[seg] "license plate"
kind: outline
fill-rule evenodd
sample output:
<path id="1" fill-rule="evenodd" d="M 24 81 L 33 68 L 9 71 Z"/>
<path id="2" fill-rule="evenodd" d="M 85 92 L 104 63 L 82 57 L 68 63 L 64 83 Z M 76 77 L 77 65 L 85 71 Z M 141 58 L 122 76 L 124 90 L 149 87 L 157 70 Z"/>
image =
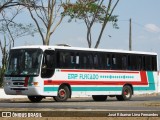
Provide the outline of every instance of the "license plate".
<path id="1" fill-rule="evenodd" d="M 17 95 L 22 95 L 22 91 L 18 90 L 16 92 Z"/>

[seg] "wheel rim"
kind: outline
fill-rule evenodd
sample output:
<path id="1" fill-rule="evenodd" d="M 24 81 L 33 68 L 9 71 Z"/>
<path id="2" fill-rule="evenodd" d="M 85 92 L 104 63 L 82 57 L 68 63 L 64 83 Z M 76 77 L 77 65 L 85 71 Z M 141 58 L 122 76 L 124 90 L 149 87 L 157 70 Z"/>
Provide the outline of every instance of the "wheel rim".
<path id="1" fill-rule="evenodd" d="M 128 89 L 125 89 L 124 92 L 125 97 L 128 98 L 129 98 L 131 94 Z"/>
<path id="2" fill-rule="evenodd" d="M 60 89 L 59 92 L 59 97 L 63 99 L 63 97 L 64 99 L 66 95 L 66 91 L 64 89 Z"/>

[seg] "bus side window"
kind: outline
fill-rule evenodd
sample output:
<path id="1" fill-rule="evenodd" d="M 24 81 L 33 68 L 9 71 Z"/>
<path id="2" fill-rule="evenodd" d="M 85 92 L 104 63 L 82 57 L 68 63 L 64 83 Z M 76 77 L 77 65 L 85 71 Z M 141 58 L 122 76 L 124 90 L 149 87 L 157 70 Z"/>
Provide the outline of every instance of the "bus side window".
<path id="1" fill-rule="evenodd" d="M 87 66 L 87 57 L 84 53 L 83 58 L 83 68 L 85 68 L 86 70 Z"/>
<path id="2" fill-rule="evenodd" d="M 107 69 L 111 69 L 111 58 L 109 53 L 106 57 L 106 67 Z"/>
<path id="3" fill-rule="evenodd" d="M 93 69 L 94 68 L 94 64 L 93 61 L 94 63 L 93 55 L 90 53 L 89 52 L 88 58 L 89 60 L 87 65 L 89 66 L 86 68 L 90 69 Z"/>
<path id="4" fill-rule="evenodd" d="M 48 78 L 52 77 L 53 73 L 54 75 L 55 66 L 55 62 L 54 57 L 55 59 L 54 55 L 55 57 L 54 52 L 55 51 L 50 50 L 46 50 L 44 53 L 44 55 L 42 65 L 41 77 L 44 78 Z"/>
<path id="5" fill-rule="evenodd" d="M 97 69 L 98 69 L 99 66 L 98 61 L 99 63 L 98 58 L 98 54 L 95 54 L 94 57 L 94 68 Z"/>
<path id="6" fill-rule="evenodd" d="M 98 63 L 99 69 L 105 69 L 105 57 L 104 53 L 100 53 L 99 56 L 99 65 Z"/>
<path id="7" fill-rule="evenodd" d="M 79 68 L 80 66 L 80 58 L 79 53 L 76 53 L 76 54 L 75 58 L 76 56 L 75 60 L 76 58 L 75 63 L 75 68 Z"/>
<path id="8" fill-rule="evenodd" d="M 132 54 L 130 55 L 128 55 L 128 70 L 136 70 L 137 69 L 136 64 L 136 55 Z"/>
<path id="9" fill-rule="evenodd" d="M 146 70 L 146 65 L 145 56 L 143 56 L 142 59 L 143 60 L 142 65 L 142 70 Z"/>
<path id="10" fill-rule="evenodd" d="M 131 60 L 130 55 L 128 55 L 128 60 L 127 58 L 128 62 L 127 60 L 128 66 L 128 70 L 131 70 L 131 62 L 130 58 Z"/>
<path id="11" fill-rule="evenodd" d="M 116 56 L 114 55 L 112 55 L 112 64 L 111 68 L 114 69 L 116 69 L 117 65 L 116 67 L 117 61 Z"/>
<path id="12" fill-rule="evenodd" d="M 58 50 L 56 53 L 56 66 L 57 68 L 61 68 L 61 64 L 60 53 Z"/>
<path id="13" fill-rule="evenodd" d="M 146 57 L 145 55 L 145 68 L 146 66 L 145 70 L 150 71 L 151 69 L 151 58 L 148 54 Z"/>
<path id="14" fill-rule="evenodd" d="M 75 68 L 76 60 L 75 55 L 72 51 L 70 54 L 70 63 L 69 67 L 71 68 Z"/>
<path id="15" fill-rule="evenodd" d="M 70 54 L 67 50 L 67 52 L 65 51 L 66 52 L 61 52 L 60 57 L 60 59 L 61 63 L 60 61 L 61 65 L 61 68 L 69 68 L 71 63 L 71 59 Z"/>
<path id="16" fill-rule="evenodd" d="M 157 71 L 157 57 L 156 56 L 152 56 L 152 69 L 153 71 Z"/>
<path id="17" fill-rule="evenodd" d="M 117 54 L 116 57 L 116 69 L 120 70 L 124 69 L 121 67 L 123 66 L 122 63 L 123 65 L 122 60 L 122 54 Z"/>
<path id="18" fill-rule="evenodd" d="M 62 52 L 60 52 L 60 57 L 59 55 L 60 59 L 60 68 L 65 68 L 65 54 Z"/>
<path id="19" fill-rule="evenodd" d="M 71 56 L 69 52 L 66 52 L 65 57 L 65 68 L 70 68 L 71 66 Z"/>
<path id="20" fill-rule="evenodd" d="M 80 55 L 81 59 L 80 58 L 81 62 L 80 60 L 81 64 L 81 69 L 86 69 L 87 67 L 87 55 L 86 54 L 82 52 Z"/>
<path id="21" fill-rule="evenodd" d="M 141 70 L 142 70 L 142 57 L 140 56 L 137 57 L 138 61 L 137 59 L 138 68 L 136 69 Z"/>
<path id="22" fill-rule="evenodd" d="M 122 57 L 122 69 L 125 70 L 127 69 L 127 57 L 128 56 L 124 55 Z"/>

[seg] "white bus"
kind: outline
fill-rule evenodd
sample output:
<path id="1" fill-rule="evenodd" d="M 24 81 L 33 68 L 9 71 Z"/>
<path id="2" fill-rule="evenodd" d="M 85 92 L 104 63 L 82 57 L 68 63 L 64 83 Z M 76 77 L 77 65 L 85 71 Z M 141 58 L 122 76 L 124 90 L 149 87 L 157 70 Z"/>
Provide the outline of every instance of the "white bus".
<path id="1" fill-rule="evenodd" d="M 9 56 L 8 63 L 4 79 L 4 90 L 6 94 L 11 95 L 27 95 L 31 102 L 40 102 L 43 98 L 48 97 L 53 97 L 55 101 L 59 101 L 60 102 L 65 101 L 73 96 L 76 97 L 88 96 L 92 96 L 93 100 L 98 101 L 105 101 L 108 96 L 115 96 L 119 101 L 126 100 L 130 100 L 133 94 L 144 94 L 157 93 L 158 89 L 157 54 L 155 53 L 118 50 L 97 49 L 83 48 L 70 47 L 62 46 L 23 46 L 17 47 L 11 49 Z"/>

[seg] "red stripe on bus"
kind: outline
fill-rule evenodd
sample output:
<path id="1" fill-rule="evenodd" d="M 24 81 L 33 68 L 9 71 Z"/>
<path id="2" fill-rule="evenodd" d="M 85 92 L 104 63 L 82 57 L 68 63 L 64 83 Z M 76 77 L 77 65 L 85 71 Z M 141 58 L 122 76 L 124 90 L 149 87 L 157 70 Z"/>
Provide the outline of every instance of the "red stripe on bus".
<path id="1" fill-rule="evenodd" d="M 110 70 L 112 71 L 106 70 L 63 70 L 65 69 L 61 70 L 61 72 L 89 72 L 98 73 L 96 72 L 105 73 L 129 73 L 136 74 L 140 72 L 135 71 L 118 71 Z"/>
<path id="2" fill-rule="evenodd" d="M 138 85 L 149 85 L 147 83 L 139 82 L 127 82 L 129 81 L 121 82 L 112 82 L 98 81 L 55 81 L 47 82 L 49 81 L 44 81 L 44 85 L 61 85 L 63 83 L 67 83 L 71 85 L 123 85 L 127 83 L 127 84 Z"/>
<path id="3" fill-rule="evenodd" d="M 141 71 L 140 74 L 142 83 L 146 85 L 148 85 L 147 76 L 146 72 L 145 71 Z"/>
<path id="4" fill-rule="evenodd" d="M 24 87 L 27 87 L 28 85 L 29 77 L 25 77 L 25 80 Z"/>

